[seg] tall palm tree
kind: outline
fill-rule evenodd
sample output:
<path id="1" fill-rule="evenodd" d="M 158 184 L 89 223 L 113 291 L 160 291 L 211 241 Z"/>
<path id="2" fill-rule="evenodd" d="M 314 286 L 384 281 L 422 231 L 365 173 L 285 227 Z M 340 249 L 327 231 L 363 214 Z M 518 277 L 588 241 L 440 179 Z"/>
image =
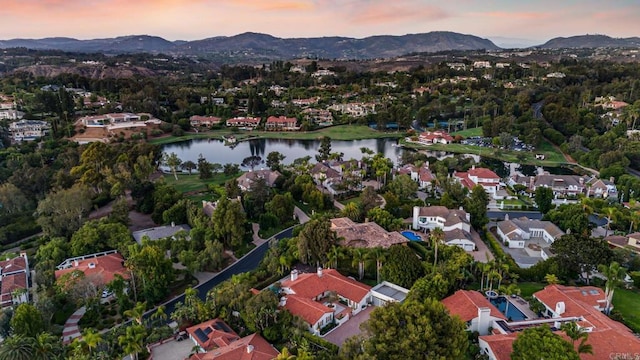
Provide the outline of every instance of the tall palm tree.
<path id="1" fill-rule="evenodd" d="M 498 279 L 500 282 L 502 279 L 502 277 L 499 272 L 495 270 L 492 270 L 488 273 L 487 278 L 489 282 L 489 291 L 492 291 L 493 289 L 493 280 Z"/>
<path id="2" fill-rule="evenodd" d="M 380 271 L 384 261 L 386 260 L 386 250 L 381 247 L 376 247 L 371 250 L 368 254 L 369 258 L 374 261 L 375 261 L 376 265 L 376 282 L 379 283 L 381 282 L 380 275 Z"/>
<path id="3" fill-rule="evenodd" d="M 440 228 L 436 228 L 430 231 L 430 239 L 433 245 L 434 249 L 434 265 L 433 270 L 435 273 L 438 260 L 438 246 L 444 239 L 444 233 L 442 229 Z"/>
<path id="4" fill-rule="evenodd" d="M 140 325 L 133 325 L 128 327 L 127 327 L 124 334 L 118 337 L 118 343 L 122 346 L 124 351 L 129 354 L 131 360 L 138 360 L 138 353 L 143 350 L 143 341 L 145 337 L 145 329 Z"/>
<path id="5" fill-rule="evenodd" d="M 362 248 L 355 248 L 352 252 L 352 266 L 357 266 L 358 267 L 358 271 L 359 279 L 361 281 L 364 276 L 364 267 L 366 259 L 366 250 Z"/>
<path id="6" fill-rule="evenodd" d="M 618 262 L 613 261 L 609 266 L 602 265 L 602 264 L 598 266 L 598 271 L 607 278 L 605 286 L 605 294 L 606 300 L 605 313 L 610 313 L 613 296 L 615 290 L 622 282 L 626 274 L 626 269 L 620 266 Z"/>
<path id="7" fill-rule="evenodd" d="M 582 328 L 578 326 L 575 322 L 567 322 L 562 324 L 560 329 L 571 339 L 573 347 L 580 354 L 593 354 L 593 349 L 591 344 L 586 343 L 589 334 Z M 580 340 L 580 342 L 576 349 L 576 341 Z"/>
<path id="8" fill-rule="evenodd" d="M 168 316 L 166 313 L 166 308 L 164 305 L 160 305 L 156 310 L 151 316 L 151 319 L 155 321 L 164 321 L 166 320 Z"/>
<path id="9" fill-rule="evenodd" d="M 296 359 L 296 356 L 291 354 L 288 349 L 287 347 L 284 347 L 281 352 L 275 359 L 276 360 L 291 360 Z"/>
<path id="10" fill-rule="evenodd" d="M 82 337 L 82 342 L 86 345 L 88 349 L 90 354 L 92 354 L 94 349 L 95 349 L 100 342 L 102 342 L 102 338 L 101 334 L 97 332 L 94 329 L 90 328 L 83 332 Z"/>
<path id="11" fill-rule="evenodd" d="M 140 325 L 142 325 L 143 317 L 144 314 L 146 309 L 146 302 L 142 303 L 138 302 L 134 307 L 134 308 L 124 311 L 123 315 L 129 318 L 131 318 Z"/>
<path id="12" fill-rule="evenodd" d="M 4 340 L 4 341 L 0 347 L 0 360 L 29 360 L 33 359 L 35 344 L 35 339 L 21 335 L 12 335 Z"/>
<path id="13" fill-rule="evenodd" d="M 51 334 L 46 332 L 42 332 L 36 336 L 34 344 L 34 351 L 32 359 L 37 360 L 55 360 L 64 358 L 63 347 L 60 337 Z"/>
<path id="14" fill-rule="evenodd" d="M 482 263 L 477 266 L 480 268 L 481 272 L 481 291 L 485 289 L 485 285 L 484 281 L 485 277 L 485 274 L 491 271 L 491 265 L 488 263 Z"/>
<path id="15" fill-rule="evenodd" d="M 343 248 L 339 247 L 341 246 L 333 245 L 328 255 L 329 268 L 330 267 L 337 269 L 338 265 L 338 261 L 343 258 L 344 258 Z"/>

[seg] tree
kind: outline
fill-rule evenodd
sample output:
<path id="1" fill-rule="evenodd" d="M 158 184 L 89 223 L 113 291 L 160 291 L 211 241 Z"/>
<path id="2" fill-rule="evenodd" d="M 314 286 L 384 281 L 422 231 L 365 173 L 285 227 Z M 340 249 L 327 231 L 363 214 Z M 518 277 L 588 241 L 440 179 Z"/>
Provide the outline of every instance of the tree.
<path id="1" fill-rule="evenodd" d="M 212 215 L 211 221 L 213 225 L 214 234 L 218 237 L 225 246 L 229 248 L 241 245 L 245 234 L 244 227 L 246 220 L 245 214 L 240 203 L 236 201 L 230 201 L 227 197 L 223 197 L 218 201 L 218 205 Z"/>
<path id="2" fill-rule="evenodd" d="M 37 222 L 42 228 L 44 233 L 50 236 L 60 236 L 69 237 L 82 225 L 92 206 L 90 193 L 90 189 L 83 185 L 75 185 L 71 188 L 50 192 L 45 199 L 39 202 L 36 212 Z"/>
<path id="3" fill-rule="evenodd" d="M 410 176 L 405 174 L 402 174 L 397 176 L 387 185 L 389 190 L 401 199 L 404 200 L 408 200 L 414 198 L 418 189 L 418 184 L 412 180 Z"/>
<path id="4" fill-rule="evenodd" d="M 263 161 L 261 157 L 256 155 L 250 155 L 252 156 L 245 157 L 242 162 L 241 165 L 244 167 L 248 167 L 253 171 L 256 166 L 260 165 Z"/>
<path id="5" fill-rule="evenodd" d="M 379 197 L 375 190 L 372 186 L 368 186 L 361 192 L 360 196 L 362 207 L 362 213 L 368 213 L 372 209 L 378 206 L 379 201 Z"/>
<path id="6" fill-rule="evenodd" d="M 470 220 L 471 224 L 476 230 L 480 230 L 488 223 L 487 208 L 489 202 L 489 197 L 484 189 L 481 185 L 477 185 L 473 187 L 473 188 L 469 197 L 464 201 L 465 205 L 465 209 L 470 215 Z"/>
<path id="7" fill-rule="evenodd" d="M 360 279 L 361 281 L 364 276 L 365 264 L 367 254 L 365 249 L 361 248 L 353 248 L 351 251 L 352 262 L 352 266 L 356 266 L 358 267 L 358 271 L 359 281 Z"/>
<path id="8" fill-rule="evenodd" d="M 134 280 L 137 285 L 137 290 L 142 293 L 143 298 L 148 302 L 152 303 L 161 299 L 167 294 L 169 286 L 174 279 L 175 275 L 171 259 L 165 257 L 165 250 L 156 244 L 145 243 L 141 246 L 136 244 L 129 246 L 129 256 L 124 265 L 133 272 Z"/>
<path id="9" fill-rule="evenodd" d="M 559 281 L 558 277 L 554 274 L 546 274 L 544 278 L 545 282 L 546 282 L 550 285 L 557 284 L 559 283 Z"/>
<path id="10" fill-rule="evenodd" d="M 293 218 L 295 203 L 291 193 L 288 192 L 284 194 L 278 194 L 274 196 L 271 200 L 265 204 L 265 208 L 267 212 L 271 213 L 277 217 L 281 224 L 285 224 Z"/>
<path id="11" fill-rule="evenodd" d="M 165 153 L 164 153 L 162 158 L 162 162 L 165 166 L 169 167 L 172 172 L 174 175 L 176 182 L 178 179 L 177 174 L 177 170 L 180 165 L 182 164 L 182 160 L 178 157 L 176 153 L 173 152 L 169 154 Z"/>
<path id="12" fill-rule="evenodd" d="M 18 213 L 29 209 L 32 203 L 29 200 L 20 189 L 11 183 L 8 182 L 0 185 L 0 203 L 2 206 L 0 209 L 0 213 L 11 214 Z"/>
<path id="13" fill-rule="evenodd" d="M 98 345 L 99 343 L 103 342 L 101 334 L 97 332 L 94 329 L 90 328 L 84 331 L 82 335 L 82 343 L 87 346 L 88 349 L 90 354 L 94 352 L 93 351 Z"/>
<path id="14" fill-rule="evenodd" d="M 432 243 L 432 247 L 434 250 L 434 258 L 433 271 L 435 272 L 437 267 L 438 261 L 438 249 L 440 244 L 444 241 L 445 235 L 442 229 L 438 227 L 437 227 L 432 230 L 431 231 L 429 237 Z"/>
<path id="15" fill-rule="evenodd" d="M 620 266 L 618 262 L 614 261 L 608 266 L 602 264 L 598 266 L 598 271 L 607 278 L 605 286 L 605 294 L 606 300 L 605 313 L 610 313 L 613 296 L 615 289 L 620 286 L 626 274 L 626 270 Z"/>
<path id="16" fill-rule="evenodd" d="M 263 333 L 268 328 L 272 326 L 276 323 L 278 315 L 278 308 L 279 300 L 273 291 L 261 291 L 261 292 L 253 296 L 247 301 L 245 303 L 243 314 L 243 318 L 250 331 Z"/>
<path id="17" fill-rule="evenodd" d="M 133 242 L 129 230 L 124 224 L 118 223 L 110 223 L 103 220 L 93 220 L 87 222 L 71 236 L 71 255 L 78 256 L 114 249 L 118 250 L 122 253 L 126 254 L 127 247 Z"/>
<path id="18" fill-rule="evenodd" d="M 318 154 L 316 155 L 316 159 L 318 162 L 322 162 L 328 160 L 331 153 L 331 138 L 326 136 L 325 136 L 321 139 L 321 143 L 320 146 L 318 150 Z"/>
<path id="19" fill-rule="evenodd" d="M 381 208 L 377 207 L 372 209 L 367 213 L 367 217 L 372 221 L 376 223 L 388 231 L 396 231 L 401 229 L 403 225 L 402 219 L 396 218 L 388 211 Z"/>
<path id="20" fill-rule="evenodd" d="M 362 221 L 361 220 L 362 216 L 362 212 L 358 203 L 354 202 L 349 202 L 351 203 L 347 203 L 341 211 L 340 216 L 349 218 L 350 219 L 356 222 Z"/>
<path id="21" fill-rule="evenodd" d="M 205 159 L 202 154 L 199 154 L 199 156 L 197 162 L 197 167 L 199 174 L 199 178 L 202 179 L 210 179 L 213 175 L 213 169 L 212 164 Z"/>
<path id="22" fill-rule="evenodd" d="M 142 325 L 143 316 L 146 310 L 146 302 L 137 302 L 135 306 L 131 309 L 124 311 L 123 315 L 128 318 L 134 320 L 137 324 Z"/>
<path id="23" fill-rule="evenodd" d="M 572 344 L 564 339 L 560 336 L 552 332 L 548 325 L 526 328 L 516 339 L 513 343 L 513 350 L 511 355 L 511 359 L 516 360 L 539 360 L 543 353 L 546 359 L 565 360 L 580 360 L 578 353 L 573 348 Z"/>
<path id="24" fill-rule="evenodd" d="M 405 246 L 393 246 L 389 248 L 386 258 L 386 262 L 383 264 L 380 272 L 383 279 L 406 288 L 411 288 L 416 280 L 424 276 L 424 269 L 421 262 L 410 248 Z"/>
<path id="25" fill-rule="evenodd" d="M 571 339 L 572 343 L 572 347 L 576 350 L 578 354 L 593 354 L 593 349 L 591 344 L 586 343 L 588 339 L 589 334 L 582 328 L 578 326 L 576 322 L 570 321 L 572 322 L 566 322 L 561 325 L 560 330 L 564 332 Z M 580 340 L 580 342 L 576 349 L 576 341 Z"/>
<path id="26" fill-rule="evenodd" d="M 118 344 L 123 347 L 124 351 L 129 354 L 131 360 L 138 360 L 138 353 L 143 350 L 143 341 L 145 337 L 146 333 L 145 329 L 140 325 L 131 325 L 126 328 L 124 333 L 118 337 Z"/>
<path id="27" fill-rule="evenodd" d="M 591 272 L 596 269 L 599 264 L 610 262 L 613 256 L 612 252 L 607 242 L 600 238 L 593 238 L 589 236 L 571 233 L 564 235 L 555 241 L 551 246 L 551 251 L 556 254 L 557 261 L 562 264 L 562 268 L 566 273 L 567 277 L 586 274 L 586 281 L 589 283 Z"/>
<path id="28" fill-rule="evenodd" d="M 286 156 L 277 151 L 273 151 L 268 153 L 266 161 L 266 166 L 270 168 L 270 169 L 274 171 L 282 169 L 281 168 L 281 163 L 286 157 Z"/>
<path id="29" fill-rule="evenodd" d="M 368 252 L 369 259 L 375 261 L 376 267 L 376 282 L 379 283 L 381 282 L 380 271 L 384 262 L 386 259 L 386 251 L 384 248 L 378 247 L 374 247 L 376 248 L 371 249 L 369 253 Z"/>
<path id="30" fill-rule="evenodd" d="M 436 273 L 433 275 L 423 277 L 417 280 L 411 288 L 407 299 L 412 299 L 418 301 L 422 301 L 422 299 L 429 298 L 440 300 L 444 298 L 449 292 L 450 282 L 440 273 Z"/>
<path id="31" fill-rule="evenodd" d="M 330 249 L 337 244 L 336 234 L 331 228 L 331 224 L 328 219 L 322 218 L 313 218 L 306 223 L 299 234 L 297 243 L 299 256 L 300 261 L 305 264 L 315 263 L 317 266 L 327 262 Z"/>
<path id="32" fill-rule="evenodd" d="M 189 161 L 185 161 L 182 165 L 182 167 L 188 171 L 190 176 L 192 174 L 192 170 L 196 169 L 197 167 L 196 163 L 192 162 L 194 161 L 187 160 Z"/>
<path id="33" fill-rule="evenodd" d="M 554 197 L 552 188 L 545 187 L 539 186 L 541 187 L 536 188 L 535 195 L 535 201 L 538 207 L 538 209 L 542 214 L 546 214 L 554 207 L 552 202 Z"/>
<path id="34" fill-rule="evenodd" d="M 40 333 L 45 330 L 44 327 L 44 320 L 40 311 L 33 305 L 26 303 L 22 303 L 16 308 L 10 323 L 14 334 L 34 338 Z"/>
<path id="35" fill-rule="evenodd" d="M 566 232 L 570 229 L 571 234 L 578 233 L 587 236 L 591 233 L 592 224 L 589 221 L 587 212 L 581 204 L 563 204 L 556 208 L 551 210 L 545 215 L 544 219 L 552 222 L 557 225 L 561 229 Z"/>
<path id="36" fill-rule="evenodd" d="M 371 359 L 459 359 L 464 357 L 469 346 L 469 341 L 465 332 L 465 324 L 458 318 L 451 317 L 443 304 L 434 299 L 426 299 L 422 301 L 408 300 L 401 304 L 397 303 L 390 303 L 383 307 L 378 307 L 373 310 L 368 321 L 360 325 L 363 331 L 361 335 L 349 338 L 341 350 L 341 357 L 346 358 Z"/>
<path id="37" fill-rule="evenodd" d="M 21 335 L 15 334 L 5 339 L 0 347 L 0 360 L 32 360 L 34 355 L 35 340 L 34 338 Z"/>

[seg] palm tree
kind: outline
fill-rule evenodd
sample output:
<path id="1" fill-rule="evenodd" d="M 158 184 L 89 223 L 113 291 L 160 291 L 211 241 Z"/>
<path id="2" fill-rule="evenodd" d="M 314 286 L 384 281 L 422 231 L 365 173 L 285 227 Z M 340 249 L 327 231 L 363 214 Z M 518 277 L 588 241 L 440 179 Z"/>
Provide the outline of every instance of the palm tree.
<path id="1" fill-rule="evenodd" d="M 167 319 L 166 308 L 164 305 L 160 305 L 156 310 L 151 316 L 151 319 L 155 321 L 156 320 L 160 321 L 164 321 Z"/>
<path id="2" fill-rule="evenodd" d="M 514 294 L 518 294 L 520 293 L 520 289 L 515 285 L 517 284 L 510 284 L 510 285 L 506 287 L 498 288 L 502 291 L 499 291 L 504 294 L 507 298 L 512 295 Z M 510 302 L 508 299 L 506 300 L 505 315 L 508 313 L 508 309 L 510 304 Z"/>
<path id="3" fill-rule="evenodd" d="M 430 239 L 432 242 L 434 249 L 434 264 L 433 271 L 435 272 L 437 264 L 438 256 L 438 247 L 439 243 L 443 241 L 444 237 L 444 233 L 442 229 L 440 228 L 436 228 L 430 231 Z"/>
<path id="4" fill-rule="evenodd" d="M 33 359 L 38 360 L 46 360 L 63 359 L 63 348 L 60 337 L 58 337 L 46 332 L 42 332 L 36 336 L 34 344 L 33 353 Z"/>
<path id="5" fill-rule="evenodd" d="M 143 317 L 144 314 L 146 309 L 146 302 L 142 303 L 138 302 L 134 307 L 134 308 L 124 311 L 123 315 L 134 320 L 140 325 L 142 325 Z"/>
<path id="6" fill-rule="evenodd" d="M 547 282 L 549 285 L 558 284 L 559 282 L 559 281 L 558 277 L 554 274 L 546 274 L 544 278 L 546 283 Z"/>
<path id="7" fill-rule="evenodd" d="M 330 267 L 337 269 L 338 265 L 338 261 L 343 258 L 344 258 L 344 254 L 341 247 L 334 245 L 331 249 L 328 255 L 329 268 Z"/>
<path id="8" fill-rule="evenodd" d="M 33 358 L 35 345 L 35 339 L 21 335 L 12 335 L 4 340 L 4 341 L 0 347 L 0 360 L 30 360 Z"/>
<path id="9" fill-rule="evenodd" d="M 364 276 L 364 268 L 366 257 L 366 251 L 362 248 L 357 248 L 352 251 L 352 266 L 358 266 L 359 281 L 360 279 L 361 281 Z"/>
<path id="10" fill-rule="evenodd" d="M 477 266 L 480 268 L 481 272 L 481 289 L 479 290 L 484 290 L 485 286 L 484 281 L 485 277 L 485 273 L 488 273 L 491 269 L 491 265 L 488 263 L 482 263 Z"/>
<path id="11" fill-rule="evenodd" d="M 86 345 L 89 350 L 89 353 L 92 354 L 94 349 L 95 349 L 100 342 L 102 342 L 102 338 L 101 334 L 97 332 L 93 329 L 89 327 L 82 335 L 82 342 Z"/>
<path id="12" fill-rule="evenodd" d="M 380 271 L 383 263 L 386 259 L 386 251 L 381 247 L 376 247 L 371 250 L 368 255 L 369 255 L 370 259 L 374 260 L 376 263 L 376 282 L 379 283 L 381 282 L 380 275 Z"/>
<path id="13" fill-rule="evenodd" d="M 283 351 L 274 359 L 277 360 L 291 360 L 296 359 L 296 356 L 289 353 L 289 351 L 287 347 L 285 347 L 281 350 Z"/>
<path id="14" fill-rule="evenodd" d="M 617 209 L 613 207 L 608 207 L 603 209 L 605 213 L 607 216 L 607 226 L 605 234 L 605 237 L 607 237 L 609 233 L 611 222 L 612 217 L 614 217 L 615 218 L 617 214 Z"/>
<path id="15" fill-rule="evenodd" d="M 576 350 L 579 354 L 593 354 L 593 349 L 591 344 L 585 344 L 588 339 L 588 333 L 584 329 L 580 327 L 574 322 L 567 322 L 562 324 L 560 329 L 571 339 L 573 347 L 576 348 L 576 340 L 581 340 Z"/>
<path id="16" fill-rule="evenodd" d="M 598 271 L 607 278 L 605 286 L 605 294 L 606 300 L 605 313 L 610 313 L 613 296 L 615 290 L 622 282 L 626 274 L 625 268 L 621 267 L 618 262 L 613 261 L 609 266 L 602 265 L 602 264 L 598 266 Z"/>
<path id="17" fill-rule="evenodd" d="M 130 359 L 134 360 L 138 360 L 138 353 L 143 350 L 143 341 L 145 337 L 145 329 L 140 325 L 133 325 L 126 328 L 125 334 L 118 336 L 118 343 L 122 346 L 124 351 L 130 355 Z"/>
<path id="18" fill-rule="evenodd" d="M 489 291 L 492 291 L 493 289 L 493 280 L 498 279 L 500 282 L 502 279 L 502 275 L 501 277 L 500 273 L 495 270 L 492 270 L 488 273 L 487 278 L 489 282 Z"/>

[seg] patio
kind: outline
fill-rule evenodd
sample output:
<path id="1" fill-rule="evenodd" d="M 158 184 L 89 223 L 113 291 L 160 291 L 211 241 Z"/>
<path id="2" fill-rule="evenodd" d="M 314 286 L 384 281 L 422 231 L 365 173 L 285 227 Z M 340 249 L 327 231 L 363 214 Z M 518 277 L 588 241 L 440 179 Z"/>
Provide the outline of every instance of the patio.
<path id="1" fill-rule="evenodd" d="M 338 346 L 340 346 L 344 343 L 346 339 L 350 337 L 361 333 L 360 324 L 368 320 L 371 312 L 376 307 L 370 306 L 353 316 L 352 315 L 350 319 L 340 326 L 334 329 L 326 335 L 325 334 L 324 339 Z"/>

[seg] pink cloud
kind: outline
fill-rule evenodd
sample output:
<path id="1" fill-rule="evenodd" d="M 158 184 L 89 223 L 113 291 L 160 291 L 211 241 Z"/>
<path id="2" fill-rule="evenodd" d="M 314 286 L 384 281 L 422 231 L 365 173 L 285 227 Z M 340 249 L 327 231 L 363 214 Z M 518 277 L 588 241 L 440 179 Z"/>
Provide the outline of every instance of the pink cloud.
<path id="1" fill-rule="evenodd" d="M 365 5 L 360 9 L 352 13 L 354 22 L 366 24 L 383 22 L 384 23 L 404 21 L 435 20 L 443 19 L 449 17 L 449 13 L 438 7 L 426 5 L 420 5 L 412 2 L 396 3 L 385 2 L 383 3 L 376 3 L 369 5 Z"/>

